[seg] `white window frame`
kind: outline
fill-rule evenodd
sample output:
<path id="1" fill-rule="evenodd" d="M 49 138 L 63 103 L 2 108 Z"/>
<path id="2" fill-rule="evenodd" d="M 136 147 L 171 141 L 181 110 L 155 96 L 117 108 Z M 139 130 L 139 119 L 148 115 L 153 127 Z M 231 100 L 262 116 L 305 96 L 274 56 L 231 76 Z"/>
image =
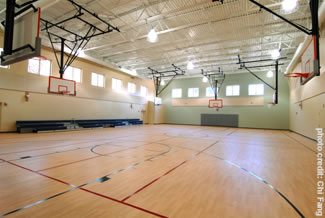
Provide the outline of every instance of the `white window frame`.
<path id="1" fill-rule="evenodd" d="M 52 64 L 51 60 L 38 58 L 30 58 L 32 59 L 28 59 L 28 64 L 27 68 L 28 73 L 36 75 L 45 76 L 51 76 L 52 68 Z M 41 68 L 42 64 L 42 61 L 48 61 L 50 64 L 48 75 L 47 73 L 46 75 L 41 73 L 42 72 Z M 38 71 L 39 72 L 35 73 L 30 70 L 30 65 L 32 60 L 34 61 L 38 61 Z"/>
<path id="2" fill-rule="evenodd" d="M 199 88 L 188 88 L 188 97 L 192 98 L 196 98 L 199 97 Z M 196 89 L 197 91 L 197 95 L 194 95 L 195 91 Z"/>
<path id="3" fill-rule="evenodd" d="M 264 84 L 249 84 L 248 89 L 248 95 L 251 96 L 263 96 L 264 94 Z M 260 93 L 258 93 L 258 87 L 262 87 L 261 91 L 262 89 L 262 92 Z"/>
<path id="4" fill-rule="evenodd" d="M 206 97 L 215 97 L 214 90 L 215 89 L 211 87 L 207 87 L 206 90 Z M 212 95 L 208 95 L 209 91 L 207 90 L 211 89 L 212 91 Z M 217 88 L 217 93 L 218 95 L 219 88 Z"/>
<path id="5" fill-rule="evenodd" d="M 128 92 L 132 94 L 135 94 L 136 92 L 136 84 L 134 83 L 128 82 Z"/>
<path id="6" fill-rule="evenodd" d="M 113 78 L 112 79 L 112 89 L 116 91 L 121 91 L 123 87 L 123 81 L 119 79 Z"/>
<path id="7" fill-rule="evenodd" d="M 226 96 L 240 96 L 240 85 L 228 85 L 227 87 L 226 85 Z M 234 88 L 236 87 L 238 86 L 238 94 L 234 94 Z M 229 93 L 230 92 L 232 93 Z"/>
<path id="8" fill-rule="evenodd" d="M 141 86 L 140 91 L 140 95 L 143 97 L 147 97 L 148 95 L 148 88 L 144 86 Z M 143 90 L 145 90 L 145 94 L 144 91 Z"/>
<path id="9" fill-rule="evenodd" d="M 78 83 L 82 83 L 82 70 L 79 68 L 74 67 L 70 66 L 66 69 L 66 70 L 63 76 L 64 79 L 72 80 Z M 78 76 L 80 76 L 79 81 L 75 78 L 76 74 L 75 76 L 77 69 L 78 70 L 80 71 L 80 75 Z M 67 73 L 68 70 L 71 70 L 71 77 L 73 78 L 68 78 L 66 73 Z"/>
<path id="10" fill-rule="evenodd" d="M 91 74 L 91 85 L 94 86 L 104 88 L 105 86 L 105 76 L 102 74 L 97 73 L 93 72 Z M 100 80 L 97 80 L 101 77 L 103 77 L 103 84 L 102 86 L 97 82 Z M 93 80 L 94 77 L 96 77 L 96 82 L 94 81 Z"/>
<path id="11" fill-rule="evenodd" d="M 176 89 L 172 89 L 172 98 L 181 98 L 182 96 L 182 88 L 174 88 Z"/>

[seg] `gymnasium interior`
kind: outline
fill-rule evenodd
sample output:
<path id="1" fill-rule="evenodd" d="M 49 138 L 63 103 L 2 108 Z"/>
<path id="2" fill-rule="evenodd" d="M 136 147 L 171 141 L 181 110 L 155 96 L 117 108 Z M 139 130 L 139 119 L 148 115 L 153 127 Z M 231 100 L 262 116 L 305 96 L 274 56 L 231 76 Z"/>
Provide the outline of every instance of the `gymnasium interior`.
<path id="1" fill-rule="evenodd" d="M 325 3 L 321 0 L 0 0 L 0 202 L 0 217 L 88 217 L 129 218 L 160 217 L 183 218 L 270 218 L 323 217 L 324 193 L 323 143 L 325 123 Z"/>

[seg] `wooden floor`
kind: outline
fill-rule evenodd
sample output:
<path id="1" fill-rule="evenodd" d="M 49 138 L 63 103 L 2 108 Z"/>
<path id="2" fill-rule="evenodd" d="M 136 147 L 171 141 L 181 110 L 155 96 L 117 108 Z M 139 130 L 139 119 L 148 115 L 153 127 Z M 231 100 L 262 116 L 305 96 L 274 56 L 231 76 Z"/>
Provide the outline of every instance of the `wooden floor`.
<path id="1" fill-rule="evenodd" d="M 130 127 L 34 134 L 0 134 L 0 216 L 11 217 L 110 217 L 114 218 L 125 217 L 175 217 L 182 218 L 201 217 L 212 218 L 217 217 L 226 218 L 231 217 L 250 218 L 281 217 L 285 218 L 296 217 L 313 217 L 316 209 L 316 171 L 315 142 L 288 131 L 279 131 L 214 127 L 171 125 L 146 125 Z"/>

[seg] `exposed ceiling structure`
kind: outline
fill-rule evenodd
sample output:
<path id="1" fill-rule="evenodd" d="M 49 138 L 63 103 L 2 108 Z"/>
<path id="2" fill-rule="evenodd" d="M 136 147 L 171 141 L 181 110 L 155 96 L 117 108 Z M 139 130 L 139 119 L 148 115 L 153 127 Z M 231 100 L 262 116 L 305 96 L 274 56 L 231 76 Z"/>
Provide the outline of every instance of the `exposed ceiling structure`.
<path id="1" fill-rule="evenodd" d="M 115 31 L 95 38 L 90 41 L 83 52 L 96 59 L 119 67 L 137 71 L 138 76 L 146 79 L 150 74 L 149 67 L 161 70 L 172 68 L 171 63 L 185 70 L 189 61 L 193 62 L 194 70 L 187 70 L 186 76 L 201 76 L 201 69 L 210 70 L 221 68 L 226 74 L 246 72 L 239 69 L 237 56 L 239 53 L 244 61 L 269 58 L 272 51 L 281 49 L 281 56 L 286 56 L 287 60 L 283 61 L 282 72 L 286 68 L 300 42 L 305 38 L 305 34 L 292 26 L 258 7 L 247 0 L 224 0 L 223 4 L 218 1 L 206 0 L 75 0 L 75 2 L 95 13 L 102 19 L 119 28 L 120 32 Z M 281 9 L 281 0 L 260 0 L 257 1 L 290 20 L 311 29 L 311 18 L 308 0 L 299 0 L 299 7 L 292 13 L 285 15 Z M 66 0 L 61 0 L 54 4 L 42 13 L 42 18 L 53 22 L 57 22 L 75 14 L 75 8 Z M 63 26 L 77 33 L 87 30 L 75 21 L 70 21 Z M 148 33 L 154 27 L 158 34 L 158 41 L 154 43 L 148 42 L 147 37 Z M 49 45 L 45 30 L 41 35 L 45 44 Z M 5 0 L 0 0 L 0 11 L 5 7 Z M 90 23 L 94 19 L 90 16 L 86 18 Z M 0 13 L 0 19 L 4 19 L 5 13 Z M 262 68 L 258 71 L 268 71 L 270 68 Z"/>

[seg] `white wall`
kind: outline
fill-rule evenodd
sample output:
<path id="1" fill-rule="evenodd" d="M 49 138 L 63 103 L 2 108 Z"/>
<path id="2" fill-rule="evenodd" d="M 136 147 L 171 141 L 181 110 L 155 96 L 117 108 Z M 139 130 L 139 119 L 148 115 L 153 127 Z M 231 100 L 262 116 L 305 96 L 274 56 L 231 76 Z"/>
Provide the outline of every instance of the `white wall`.
<path id="1" fill-rule="evenodd" d="M 305 136 L 316 139 L 316 133 L 315 128 L 322 127 L 320 128 L 325 128 L 325 40 L 321 38 L 320 43 L 320 53 L 321 75 L 312 79 L 304 85 L 300 85 L 300 78 L 289 78 L 290 96 L 290 129 Z M 293 72 L 300 72 L 301 65 L 299 63 Z"/>

